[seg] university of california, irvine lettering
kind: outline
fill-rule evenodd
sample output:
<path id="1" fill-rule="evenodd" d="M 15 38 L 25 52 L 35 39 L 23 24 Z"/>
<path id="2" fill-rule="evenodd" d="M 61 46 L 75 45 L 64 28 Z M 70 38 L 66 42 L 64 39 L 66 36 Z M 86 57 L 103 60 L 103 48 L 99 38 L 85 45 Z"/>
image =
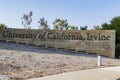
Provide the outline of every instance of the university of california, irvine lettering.
<path id="1" fill-rule="evenodd" d="M 110 40 L 110 35 L 104 35 L 100 33 L 90 35 L 92 34 L 90 33 L 86 33 L 86 37 L 82 37 L 84 36 L 80 33 L 82 32 L 74 32 L 70 33 L 60 32 L 61 33 L 55 32 L 57 33 L 50 32 L 46 32 L 35 34 L 31 32 L 25 33 L 19 33 L 15 31 L 3 30 L 1 33 L 3 37 L 8 38 L 22 38 L 31 39 L 35 40 L 36 38 L 40 39 L 44 39 L 44 40 L 48 39 L 53 40 L 84 40 L 82 41 L 87 40 Z"/>

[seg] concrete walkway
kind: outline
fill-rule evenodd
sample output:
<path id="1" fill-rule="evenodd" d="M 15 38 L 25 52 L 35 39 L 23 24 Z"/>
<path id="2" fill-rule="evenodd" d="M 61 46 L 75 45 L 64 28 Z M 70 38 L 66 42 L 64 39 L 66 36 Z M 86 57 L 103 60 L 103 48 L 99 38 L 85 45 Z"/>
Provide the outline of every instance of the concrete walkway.
<path id="1" fill-rule="evenodd" d="M 60 74 L 50 76 L 38 78 L 30 79 L 28 80 L 118 80 L 116 79 L 120 80 L 120 66 L 116 67 L 112 67 L 106 68 L 93 69 L 89 70 L 83 70 L 79 71 L 71 72 Z"/>

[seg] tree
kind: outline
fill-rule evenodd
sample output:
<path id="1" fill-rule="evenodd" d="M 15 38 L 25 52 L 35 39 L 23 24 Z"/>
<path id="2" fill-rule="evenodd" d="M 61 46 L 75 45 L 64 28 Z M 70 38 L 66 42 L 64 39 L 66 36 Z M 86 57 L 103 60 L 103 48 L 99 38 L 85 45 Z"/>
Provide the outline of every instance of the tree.
<path id="1" fill-rule="evenodd" d="M 70 30 L 75 30 L 75 26 L 70 26 Z"/>
<path id="2" fill-rule="evenodd" d="M 3 28 L 7 28 L 7 26 L 6 25 L 1 23 L 0 25 L 0 29 Z"/>
<path id="3" fill-rule="evenodd" d="M 107 30 L 105 29 L 112 30 L 116 30 L 116 31 L 120 30 L 120 16 L 113 18 L 110 22 L 110 24 L 104 23 L 100 26 L 102 26 L 102 29 Z"/>
<path id="4" fill-rule="evenodd" d="M 101 30 L 101 29 L 99 25 L 97 26 L 94 25 L 94 30 Z"/>
<path id="5" fill-rule="evenodd" d="M 78 27 L 74 26 L 70 26 L 70 30 L 78 30 Z"/>
<path id="6" fill-rule="evenodd" d="M 110 21 L 110 25 L 111 29 L 115 29 L 116 31 L 120 30 L 120 16 L 114 18 Z"/>
<path id="7" fill-rule="evenodd" d="M 104 22 L 101 26 L 103 27 L 100 29 L 105 30 L 111 29 L 110 28 L 109 24 L 105 23 Z"/>
<path id="8" fill-rule="evenodd" d="M 31 12 L 30 10 L 29 14 L 26 15 L 25 13 L 21 19 L 22 19 L 22 22 L 21 22 L 25 29 L 30 29 L 31 27 L 32 18 L 31 18 L 33 14 L 32 10 Z"/>
<path id="9" fill-rule="evenodd" d="M 57 30 L 68 30 L 69 28 L 67 20 L 61 19 L 57 18 L 59 19 L 55 19 L 54 23 L 53 21 L 54 27 L 54 29 Z"/>
<path id="10" fill-rule="evenodd" d="M 88 26 L 80 26 L 80 30 L 87 30 Z"/>
<path id="11" fill-rule="evenodd" d="M 110 24 L 104 23 L 101 25 L 103 30 L 116 30 L 116 57 L 120 56 L 120 16 L 116 17 L 114 17 L 110 22 Z"/>
<path id="12" fill-rule="evenodd" d="M 39 29 L 41 29 L 45 30 L 49 29 L 47 22 L 48 21 L 43 18 L 45 17 L 41 18 L 40 19 L 38 22 L 40 25 L 39 24 Z"/>

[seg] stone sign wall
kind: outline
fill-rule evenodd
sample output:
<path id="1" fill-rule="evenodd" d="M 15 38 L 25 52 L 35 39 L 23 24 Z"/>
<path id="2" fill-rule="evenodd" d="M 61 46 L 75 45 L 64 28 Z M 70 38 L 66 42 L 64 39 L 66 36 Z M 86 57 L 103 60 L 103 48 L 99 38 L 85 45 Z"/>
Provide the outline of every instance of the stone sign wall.
<path id="1" fill-rule="evenodd" d="M 116 57 L 115 56 L 115 30 L 80 30 L 76 31 L 72 30 L 41 30 L 35 30 L 15 29 L 0 29 L 0 40 L 4 40 L 19 43 L 31 44 L 38 45 L 43 45 L 47 47 L 62 48 L 72 50 L 83 52 L 90 53 L 95 53 L 99 55 L 103 55 L 108 56 L 112 58 Z"/>

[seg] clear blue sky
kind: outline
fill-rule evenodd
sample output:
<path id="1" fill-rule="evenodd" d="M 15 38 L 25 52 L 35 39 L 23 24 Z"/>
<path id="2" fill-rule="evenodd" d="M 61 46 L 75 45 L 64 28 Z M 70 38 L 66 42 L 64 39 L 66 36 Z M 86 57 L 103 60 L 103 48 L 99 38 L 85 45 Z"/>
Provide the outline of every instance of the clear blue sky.
<path id="1" fill-rule="evenodd" d="M 78 26 L 85 26 L 85 25 L 89 26 L 89 29 L 92 28 L 93 25 L 100 25 L 105 22 L 109 23 L 109 22 L 113 17 L 120 16 L 120 0 L 0 0 L 0 23 L 5 23 L 8 27 L 15 28 L 23 28 L 22 24 L 21 23 L 21 16 L 22 18 L 23 14 L 27 14 L 31 11 L 33 11 L 33 17 L 32 15 L 33 20 L 32 25 L 31 23 L 33 29 L 38 28 L 37 26 L 40 25 L 36 22 L 42 17 L 46 17 L 45 18 L 48 22 L 48 24 L 52 27 L 53 27 L 52 23 L 56 18 L 67 19 L 69 24 L 71 25 Z"/>

